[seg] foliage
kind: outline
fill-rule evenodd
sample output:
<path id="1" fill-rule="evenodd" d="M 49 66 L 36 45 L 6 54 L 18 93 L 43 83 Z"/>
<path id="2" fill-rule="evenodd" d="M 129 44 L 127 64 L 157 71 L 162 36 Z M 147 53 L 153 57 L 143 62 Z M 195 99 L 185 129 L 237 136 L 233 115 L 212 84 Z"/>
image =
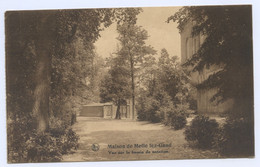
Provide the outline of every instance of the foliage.
<path id="1" fill-rule="evenodd" d="M 171 96 L 173 102 L 174 100 L 175 107 L 180 104 L 180 105 L 187 104 L 189 105 L 192 100 L 194 95 L 195 95 L 194 91 L 194 87 L 190 84 L 187 77 L 185 73 L 181 68 L 177 61 L 176 63 L 177 58 L 176 57 L 172 57 L 171 59 L 165 61 L 169 63 L 162 64 L 161 65 L 159 61 L 159 66 L 158 77 L 159 83 L 164 91 L 168 92 L 168 95 Z"/>
<path id="2" fill-rule="evenodd" d="M 204 68 L 208 68 L 213 65 L 222 66 L 221 70 L 210 75 L 205 81 L 196 86 L 199 88 L 210 88 L 217 87 L 218 91 L 212 99 L 218 102 L 222 102 L 228 99 L 234 99 L 234 105 L 233 110 L 229 111 L 229 117 L 235 118 L 233 119 L 247 117 L 251 119 L 253 124 L 253 65 L 252 42 L 252 7 L 244 5 L 242 6 L 216 6 L 212 7 L 208 6 L 184 7 L 179 10 L 175 15 L 169 17 L 168 21 L 178 21 L 180 30 L 181 32 L 188 21 L 195 23 L 193 27 L 192 35 L 195 36 L 200 34 L 204 35 L 205 39 L 197 53 L 192 56 L 190 60 L 187 61 L 186 65 L 193 65 L 193 71 L 201 72 Z"/>
<path id="3" fill-rule="evenodd" d="M 138 119 L 141 120 L 145 120 L 150 121 L 154 123 L 162 122 L 172 127 L 177 130 L 183 128 L 186 124 L 187 123 L 186 119 L 187 115 L 184 108 L 179 107 L 181 106 L 175 107 L 174 106 L 171 100 L 170 96 L 168 96 L 166 92 L 159 91 L 153 96 L 148 96 L 144 94 L 138 98 L 138 102 L 136 107 L 138 114 Z"/>
<path id="4" fill-rule="evenodd" d="M 115 13 L 115 18 L 113 19 L 117 21 L 117 24 L 121 25 L 125 23 L 132 24 L 136 24 L 137 20 L 137 15 L 141 13 L 142 12 L 143 12 L 142 8 L 118 8 L 112 11 Z"/>
<path id="5" fill-rule="evenodd" d="M 16 163 L 29 162 L 54 162 L 62 160 L 62 155 L 69 153 L 73 149 L 77 149 L 78 145 L 78 140 L 79 138 L 73 130 L 67 125 L 59 119 L 52 118 L 50 124 L 50 132 L 38 133 L 35 127 L 36 121 L 30 116 L 25 116 L 13 121 L 9 120 L 8 123 L 8 155 L 8 162 Z M 31 117 L 30 121 L 27 121 L 28 117 Z"/>
<path id="6" fill-rule="evenodd" d="M 251 124 L 248 120 L 242 119 L 238 119 L 240 120 L 226 120 L 225 124 L 220 129 L 219 133 L 216 138 L 215 141 L 215 146 L 222 155 L 231 156 L 242 156 L 240 157 L 247 156 L 254 156 L 254 141 L 252 141 L 252 138 L 254 138 L 254 133 L 252 129 L 253 129 Z"/>
<path id="7" fill-rule="evenodd" d="M 243 5 L 239 6 L 207 6 L 185 7 L 181 8 L 178 12 L 168 18 L 168 21 L 177 21 L 179 25 L 178 27 L 181 33 L 183 31 L 187 22 L 193 22 L 192 36 L 202 35 L 205 39 L 199 49 L 183 66 L 188 66 L 193 67 L 192 72 L 200 72 L 207 68 L 214 66 L 220 67 L 218 72 L 213 73 L 204 81 L 196 86 L 199 89 L 218 88 L 218 92 L 213 96 L 211 100 L 220 103 L 230 99 L 234 101 L 232 108 L 226 112 L 227 121 L 223 128 L 220 129 L 219 139 L 216 141 L 218 150 L 219 148 L 222 153 L 233 155 L 240 154 L 253 154 L 254 133 L 253 90 L 253 62 L 252 39 L 252 6 Z"/>
<path id="8" fill-rule="evenodd" d="M 170 96 L 165 92 L 160 90 L 156 90 L 158 91 L 154 92 L 153 96 L 148 95 L 144 93 L 142 93 L 142 96 L 138 97 L 138 102 L 136 107 L 138 114 L 138 119 L 150 121 L 154 123 L 161 122 L 165 119 L 166 113 L 165 114 L 165 109 L 169 108 L 173 108 L 173 105 Z"/>
<path id="9" fill-rule="evenodd" d="M 190 103 L 194 98 L 194 88 L 188 83 L 188 79 L 186 75 L 182 70 L 178 61 L 177 56 L 170 57 L 166 49 L 161 49 L 161 55 L 157 61 L 151 57 L 147 57 L 142 63 L 140 68 L 144 71 L 139 74 L 140 82 L 139 84 L 140 90 L 138 98 L 138 103 L 136 108 L 138 112 L 138 118 L 141 120 L 147 120 L 153 122 L 162 122 L 166 125 L 172 126 L 175 130 L 183 128 L 186 125 L 187 121 L 186 122 L 187 112 L 190 107 Z"/>
<path id="10" fill-rule="evenodd" d="M 129 59 L 129 66 L 132 62 L 134 66 L 139 63 L 143 60 L 145 56 L 151 54 L 151 55 L 156 53 L 154 49 L 150 46 L 145 45 L 145 41 L 148 39 L 148 35 L 147 31 L 140 26 L 138 26 L 134 24 L 130 24 L 126 22 L 125 23 L 121 25 L 117 25 L 117 31 L 119 34 L 118 38 L 117 38 L 121 45 L 121 47 L 117 54 L 120 55 L 125 56 L 128 61 Z"/>
<path id="11" fill-rule="evenodd" d="M 127 60 L 130 71 L 131 85 L 132 107 L 134 111 L 134 107 L 135 109 L 136 84 L 135 80 L 137 68 L 136 66 L 140 65 L 145 58 L 146 56 L 155 54 L 157 52 L 149 45 L 148 47 L 145 42 L 148 38 L 148 34 L 146 30 L 141 27 L 136 25 L 137 16 L 141 11 L 138 7 L 137 9 L 133 9 L 125 10 L 125 15 L 124 13 L 125 18 L 120 22 L 118 22 L 117 27 L 117 31 L 119 35 L 118 38 L 117 38 L 121 47 L 117 54 L 118 55 L 124 57 L 126 61 Z M 133 117 L 135 117 L 134 114 Z"/>
<path id="12" fill-rule="evenodd" d="M 152 121 L 153 122 L 163 122 L 168 125 L 172 126 L 176 129 L 179 129 L 185 126 L 186 122 L 186 113 L 190 106 L 190 102 L 194 99 L 192 95 L 194 89 L 188 82 L 186 75 L 182 70 L 180 66 L 178 61 L 177 56 L 170 57 L 166 49 L 162 49 L 158 62 L 150 56 L 146 58 L 141 65 L 141 69 L 143 70 L 139 77 L 141 78 L 139 83 L 141 92 L 139 94 L 137 108 L 139 119 Z"/>
<path id="13" fill-rule="evenodd" d="M 99 101 L 97 86 L 99 84 L 96 77 L 102 65 L 100 58 L 96 54 L 94 50 L 94 42 L 98 39 L 100 31 L 102 30 L 102 26 L 106 27 L 111 23 L 112 11 L 108 9 L 102 9 L 96 10 L 64 10 L 57 13 L 57 41 L 55 48 L 54 56 L 52 58 L 51 67 L 51 99 L 53 110 L 60 115 L 66 115 L 66 117 L 73 117 L 76 115 L 76 111 L 82 103 L 95 102 Z M 96 62 L 99 58 L 100 62 Z"/>
<path id="14" fill-rule="evenodd" d="M 144 95 L 145 96 L 141 96 L 138 98 L 138 102 L 136 106 L 137 114 L 138 114 L 137 118 L 142 121 L 148 120 L 148 112 L 152 110 L 152 103 L 153 105 L 152 100 L 154 100 L 150 97 L 148 97 Z"/>
<path id="15" fill-rule="evenodd" d="M 170 57 L 166 49 L 161 49 L 161 55 L 157 63 L 153 58 L 148 58 L 142 63 L 141 67 L 143 71 L 140 75 L 141 80 L 140 83 L 140 87 L 144 87 L 149 93 L 148 94 L 152 96 L 154 92 L 158 89 L 162 90 L 168 94 L 171 98 L 172 102 L 174 102 L 175 107 L 180 104 L 182 105 L 189 104 L 194 101 L 194 97 L 195 93 L 194 87 L 190 84 L 186 73 L 182 70 L 178 60 L 177 56 Z M 196 106 L 193 105 L 193 108 L 196 109 Z"/>
<path id="16" fill-rule="evenodd" d="M 131 94 L 129 84 L 130 83 L 129 76 L 129 71 L 126 65 L 125 60 L 122 56 L 118 56 L 110 59 L 113 59 L 110 61 L 111 67 L 108 72 L 108 73 L 101 82 L 100 88 L 100 92 L 101 102 L 108 102 L 112 101 L 116 103 L 117 104 L 120 99 L 122 100 L 126 100 Z"/>
<path id="17" fill-rule="evenodd" d="M 8 142 L 9 162 L 50 161 L 55 161 L 60 159 L 61 155 L 69 151 L 72 147 L 76 146 L 78 140 L 76 134 L 68 128 L 75 122 L 76 111 L 78 107 L 79 103 L 93 95 L 91 88 L 94 88 L 86 83 L 90 82 L 93 86 L 92 80 L 97 71 L 93 67 L 95 59 L 94 47 L 93 43 L 98 39 L 100 31 L 111 24 L 113 11 L 109 9 L 92 9 L 90 10 L 66 10 L 44 11 L 28 11 L 6 12 L 6 32 L 7 36 L 6 40 L 7 74 L 7 104 L 8 132 Z M 28 155 L 32 145 L 35 147 L 39 157 L 29 158 Z M 62 127 L 50 124 L 50 117 L 55 117 L 57 122 L 62 120 Z M 41 130 L 36 129 L 41 122 L 47 125 Z M 47 140 L 43 143 L 39 141 Z"/>
<path id="18" fill-rule="evenodd" d="M 125 58 L 119 55 L 119 56 L 113 58 L 108 62 L 111 64 L 111 68 L 109 69 L 108 74 L 103 77 L 105 78 L 101 80 L 100 89 L 100 94 L 101 102 L 109 102 L 113 101 L 117 106 L 117 112 L 116 117 L 117 119 L 121 119 L 120 110 L 120 106 L 124 104 L 126 104 L 126 100 L 131 97 L 130 83 L 130 79 L 129 68 L 127 67 Z"/>
<path id="19" fill-rule="evenodd" d="M 147 31 L 141 27 L 136 25 L 137 16 L 142 10 L 139 8 L 133 8 L 129 9 L 119 9 L 114 12 L 120 13 L 117 18 L 117 25 L 118 39 L 120 46 L 116 53 L 116 57 L 112 58 L 107 62 L 111 64 L 108 73 L 101 82 L 101 87 L 100 92 L 101 102 L 113 101 L 118 107 L 118 114 L 120 118 L 119 106 L 127 101 L 125 100 L 131 97 L 132 95 L 133 109 L 135 105 L 135 79 L 136 65 L 141 62 L 144 57 L 149 54 L 153 54 L 155 52 L 152 47 L 145 45 L 145 41 L 148 37 Z M 130 84 L 131 86 L 131 91 L 130 88 Z"/>
<path id="20" fill-rule="evenodd" d="M 210 119 L 209 117 L 205 116 L 197 116 L 192 120 L 191 125 L 187 126 L 184 133 L 185 135 L 185 139 L 188 141 L 194 142 L 199 148 L 212 148 L 215 137 L 217 135 L 218 131 L 218 126 L 219 126 L 215 119 Z"/>
<path id="21" fill-rule="evenodd" d="M 158 68 L 158 73 L 157 75 L 158 81 L 162 88 L 163 89 L 168 92 L 168 93 L 171 97 L 173 101 L 176 101 L 176 94 L 180 92 L 181 92 L 180 88 L 182 85 L 181 80 L 184 79 L 182 75 L 181 77 L 182 73 L 179 64 L 177 60 L 178 59 L 177 56 L 172 56 L 171 58 L 166 49 L 162 49 L 161 52 L 161 56 L 159 57 Z"/>
<path id="22" fill-rule="evenodd" d="M 44 64 L 44 76 L 47 76 L 48 84 L 51 90 L 49 95 L 52 105 L 51 110 L 60 111 L 59 106 L 66 104 L 67 98 L 71 96 L 82 96 L 83 88 L 87 89 L 83 79 L 87 78 L 91 81 L 90 75 L 94 75 L 92 68 L 93 60 L 95 55 L 93 43 L 98 39 L 100 31 L 102 31 L 102 27 L 108 27 L 111 23 L 113 12 L 109 9 L 93 9 L 89 10 L 67 10 L 45 11 L 26 11 L 6 12 L 7 43 L 6 54 L 7 52 L 7 82 L 8 106 L 14 106 L 13 102 L 19 108 L 10 108 L 8 113 L 9 117 L 13 114 L 23 114 L 20 112 L 31 112 L 36 98 L 32 96 L 41 78 L 37 77 L 37 72 L 40 68 L 40 64 Z M 50 61 L 41 60 L 44 55 L 49 55 Z M 46 43 L 46 47 L 42 48 L 41 45 L 45 46 Z M 48 86 L 46 91 L 48 94 Z"/>
<path id="23" fill-rule="evenodd" d="M 6 18 L 6 44 L 6 68 L 7 76 L 6 74 L 7 92 L 7 114 L 10 119 L 14 119 L 19 114 L 28 114 L 32 109 L 33 94 L 32 90 L 35 86 L 34 74 L 36 70 L 37 60 L 37 56 L 35 53 L 35 43 L 32 38 L 37 34 L 34 32 L 36 24 L 35 20 L 37 15 L 31 15 L 28 13 L 22 13 L 20 14 L 16 12 L 12 13 L 7 12 L 5 16 Z M 26 20 L 24 19 L 22 24 L 21 21 L 23 17 L 27 18 Z M 12 26 L 18 23 L 21 23 L 19 26 Z"/>
<path id="24" fill-rule="evenodd" d="M 187 123 L 186 117 L 187 119 L 187 114 L 185 110 L 181 109 L 181 107 L 176 107 L 178 108 L 169 109 L 171 110 L 166 111 L 166 117 L 164 122 L 165 124 L 170 126 L 174 128 L 176 130 L 178 130 L 184 128 Z"/>

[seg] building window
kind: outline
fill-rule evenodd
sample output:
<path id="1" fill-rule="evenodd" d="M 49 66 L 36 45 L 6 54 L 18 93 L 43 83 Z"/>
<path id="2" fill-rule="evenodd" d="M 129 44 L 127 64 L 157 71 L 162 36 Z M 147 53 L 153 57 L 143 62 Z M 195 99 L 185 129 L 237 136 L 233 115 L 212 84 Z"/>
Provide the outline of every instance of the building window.
<path id="1" fill-rule="evenodd" d="M 190 48 L 189 43 L 189 38 L 186 38 L 186 50 L 185 59 L 186 61 L 189 57 Z"/>
<path id="2" fill-rule="evenodd" d="M 193 41 L 193 53 L 191 54 L 195 54 L 197 51 L 197 44 L 196 37 Z"/>

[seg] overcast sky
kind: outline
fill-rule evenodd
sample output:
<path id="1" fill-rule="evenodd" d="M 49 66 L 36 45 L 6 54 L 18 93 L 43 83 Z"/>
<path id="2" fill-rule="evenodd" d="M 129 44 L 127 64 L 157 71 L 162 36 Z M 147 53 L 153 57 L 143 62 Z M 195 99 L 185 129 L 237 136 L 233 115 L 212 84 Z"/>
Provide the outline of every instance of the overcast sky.
<path id="1" fill-rule="evenodd" d="M 143 8 L 143 12 L 138 15 L 137 25 L 141 26 L 148 31 L 149 37 L 145 44 L 153 46 L 157 50 L 157 54 L 160 54 L 160 50 L 165 47 L 171 56 L 176 55 L 180 57 L 180 36 L 179 31 L 177 28 L 177 23 L 172 22 L 168 23 L 166 22 L 167 18 L 175 13 L 180 7 L 154 7 L 150 8 Z M 97 53 L 104 58 L 109 56 L 111 53 L 115 52 L 117 46 L 117 42 L 116 38 L 118 35 L 116 31 L 116 24 L 112 24 L 111 26 L 107 28 L 101 33 L 101 37 L 99 39 L 95 44 Z"/>

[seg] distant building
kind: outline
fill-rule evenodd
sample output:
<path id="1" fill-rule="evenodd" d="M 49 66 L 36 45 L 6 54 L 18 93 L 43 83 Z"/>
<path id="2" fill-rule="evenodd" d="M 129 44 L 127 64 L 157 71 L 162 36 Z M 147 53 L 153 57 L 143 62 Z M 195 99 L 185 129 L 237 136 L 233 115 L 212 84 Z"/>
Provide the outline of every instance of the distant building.
<path id="1" fill-rule="evenodd" d="M 80 111 L 79 116 L 90 117 L 97 117 L 110 119 L 114 119 L 116 116 L 117 106 L 112 103 L 91 103 L 93 104 L 83 105 Z M 132 105 L 130 105 L 130 100 L 127 100 L 127 104 L 125 105 L 121 105 L 120 108 L 121 118 L 124 119 L 132 119 Z"/>
<path id="2" fill-rule="evenodd" d="M 233 103 L 231 99 L 223 103 L 217 104 L 216 102 L 212 102 L 211 99 L 213 96 L 218 90 L 217 88 L 208 89 L 202 88 L 201 89 L 197 89 L 197 108 L 199 113 L 210 115 L 219 115 L 219 114 L 224 112 L 231 108 Z M 196 53 L 199 49 L 204 41 L 206 37 L 204 35 L 200 34 L 196 36 L 192 37 L 192 28 L 195 23 L 196 22 L 189 21 L 191 22 L 187 22 L 183 29 L 180 33 L 181 37 L 181 62 L 182 64 L 186 62 L 192 57 L 192 55 Z M 197 72 L 192 72 L 190 80 L 193 85 L 196 85 L 206 80 L 211 74 L 215 73 L 221 69 L 221 68 L 220 64 L 219 66 L 211 66 L 208 68 L 204 67 L 203 71 Z M 192 67 L 187 67 L 188 69 L 192 69 Z"/>

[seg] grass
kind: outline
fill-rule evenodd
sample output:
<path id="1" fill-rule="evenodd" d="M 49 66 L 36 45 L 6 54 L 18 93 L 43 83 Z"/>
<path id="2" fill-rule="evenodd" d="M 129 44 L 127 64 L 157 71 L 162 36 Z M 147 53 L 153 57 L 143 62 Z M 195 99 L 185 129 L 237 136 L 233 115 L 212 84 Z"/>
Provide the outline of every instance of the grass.
<path id="1" fill-rule="evenodd" d="M 143 122 L 128 120 L 113 120 L 95 119 L 91 119 L 84 117 L 78 117 L 78 121 L 73 128 L 80 136 L 80 144 L 79 149 L 76 153 L 64 156 L 62 161 L 106 161 L 129 160 L 158 160 L 185 159 L 218 158 L 218 153 L 208 150 L 201 150 L 189 147 L 189 146 L 183 134 L 183 130 L 174 130 L 161 124 L 152 124 L 148 122 Z M 144 144 L 148 144 L 147 148 L 120 148 L 114 149 L 108 148 L 109 144 L 125 145 Z M 161 144 L 159 143 L 171 144 L 171 147 L 160 147 L 153 148 L 149 147 L 149 144 Z M 91 147 L 93 143 L 98 143 L 101 148 L 97 151 L 93 151 Z M 132 154 L 131 151 L 138 152 L 144 152 L 144 154 Z M 115 154 L 109 154 L 109 150 L 117 153 Z M 151 154 L 145 154 L 148 149 Z M 124 152 L 124 154 L 118 154 L 118 152 Z M 126 154 L 127 150 L 131 154 Z M 152 151 L 157 151 L 156 153 L 152 153 Z"/>

